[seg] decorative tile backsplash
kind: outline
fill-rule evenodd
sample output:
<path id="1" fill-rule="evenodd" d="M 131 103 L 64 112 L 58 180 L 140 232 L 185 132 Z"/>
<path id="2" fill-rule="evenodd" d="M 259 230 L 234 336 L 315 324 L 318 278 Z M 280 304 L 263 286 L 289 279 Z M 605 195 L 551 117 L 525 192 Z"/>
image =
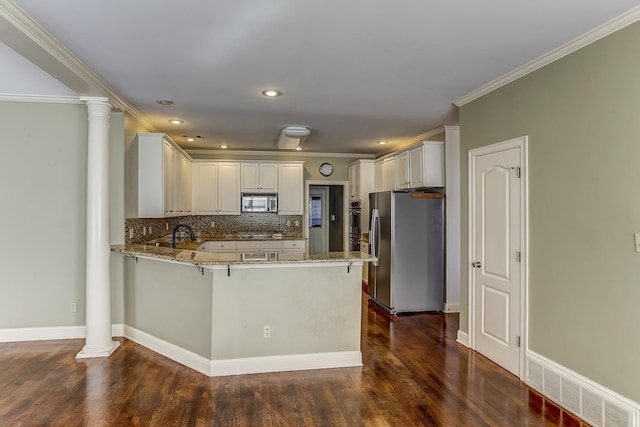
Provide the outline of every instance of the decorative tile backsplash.
<path id="1" fill-rule="evenodd" d="M 285 236 L 302 236 L 303 215 L 279 215 L 275 213 L 244 213 L 240 215 L 216 216 L 209 215 L 173 217 L 169 218 L 131 218 L 125 220 L 125 243 L 141 243 L 152 240 L 171 234 L 174 227 L 178 224 L 186 224 L 192 227 L 197 237 L 207 238 L 224 237 L 231 234 L 244 233 L 264 234 L 281 233 Z M 214 222 L 214 228 L 210 225 Z"/>

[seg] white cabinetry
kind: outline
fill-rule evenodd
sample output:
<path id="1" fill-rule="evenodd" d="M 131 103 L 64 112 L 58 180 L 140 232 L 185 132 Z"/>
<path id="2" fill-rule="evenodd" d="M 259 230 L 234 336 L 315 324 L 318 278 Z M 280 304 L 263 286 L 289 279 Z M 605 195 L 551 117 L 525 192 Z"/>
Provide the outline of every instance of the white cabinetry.
<path id="1" fill-rule="evenodd" d="M 227 253 L 231 252 L 232 253 L 236 253 L 236 241 L 205 241 L 198 249 L 198 250 L 210 252 Z"/>
<path id="2" fill-rule="evenodd" d="M 374 166 L 374 192 L 380 192 L 385 190 L 385 175 L 384 160 L 376 160 Z"/>
<path id="3" fill-rule="evenodd" d="M 271 240 L 259 241 L 244 240 L 240 241 L 206 241 L 197 249 L 202 251 L 224 253 L 222 252 L 233 253 L 271 253 L 275 252 L 279 253 L 283 252 L 292 253 L 304 253 L 306 250 L 305 240 Z"/>
<path id="4" fill-rule="evenodd" d="M 395 168 L 395 176 L 394 180 L 395 184 L 393 189 L 405 189 L 409 188 L 409 157 L 407 152 L 403 152 L 395 156 L 395 162 L 394 160 Z"/>
<path id="5" fill-rule="evenodd" d="M 263 253 L 282 252 L 283 248 L 282 241 L 278 240 L 274 241 L 236 241 L 236 251 L 239 253 Z"/>
<path id="6" fill-rule="evenodd" d="M 278 191 L 278 163 L 261 163 L 255 162 L 253 163 L 241 163 L 241 186 L 242 192 L 261 192 L 274 193 Z"/>
<path id="7" fill-rule="evenodd" d="M 361 181 L 360 174 L 361 167 L 359 162 L 356 162 L 349 165 L 348 169 L 349 187 L 349 199 L 353 201 L 360 200 L 361 197 L 360 186 Z"/>
<path id="8" fill-rule="evenodd" d="M 174 142 L 167 135 L 160 133 L 139 133 L 137 142 L 138 156 L 138 217 L 147 218 L 159 218 L 191 214 L 191 158 Z"/>
<path id="9" fill-rule="evenodd" d="M 396 178 L 395 167 L 395 158 L 391 157 L 384 160 L 384 191 L 395 190 L 395 182 Z"/>
<path id="10" fill-rule="evenodd" d="M 369 194 L 375 191 L 374 184 L 374 170 L 375 166 L 373 160 L 359 160 L 349 165 L 349 188 L 353 187 L 353 193 L 349 195 L 352 201 L 360 201 L 361 213 L 360 217 L 361 221 L 360 227 L 362 232 L 366 232 L 368 228 Z"/>
<path id="11" fill-rule="evenodd" d="M 377 160 L 374 167 L 374 191 L 383 191 L 429 187 L 441 187 L 445 186 L 444 177 L 444 143 L 435 141 L 423 141 L 399 152 L 393 153 Z"/>
<path id="12" fill-rule="evenodd" d="M 195 165 L 195 178 L 194 193 L 195 199 L 194 203 L 196 215 L 235 215 L 240 214 L 240 164 L 233 162 L 197 162 Z"/>
<path id="13" fill-rule="evenodd" d="M 283 215 L 303 215 L 303 204 L 304 193 L 303 186 L 303 163 L 283 163 L 278 165 L 278 214 Z"/>
<path id="14" fill-rule="evenodd" d="M 304 240 L 291 240 L 289 241 L 283 241 L 282 244 L 283 247 L 282 252 L 289 253 L 302 253 L 306 251 L 306 247 L 305 242 Z"/>

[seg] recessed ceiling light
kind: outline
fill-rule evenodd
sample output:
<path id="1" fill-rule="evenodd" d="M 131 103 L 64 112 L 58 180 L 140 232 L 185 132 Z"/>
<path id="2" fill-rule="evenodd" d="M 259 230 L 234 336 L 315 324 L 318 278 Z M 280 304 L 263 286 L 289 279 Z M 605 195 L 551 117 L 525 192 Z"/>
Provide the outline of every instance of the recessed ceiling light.
<path id="1" fill-rule="evenodd" d="M 387 144 L 387 141 L 381 141 L 383 140 L 376 142 L 381 145 Z"/>
<path id="2" fill-rule="evenodd" d="M 182 124 L 185 122 L 182 120 L 177 119 L 173 119 L 169 121 L 173 124 L 179 125 L 177 124 Z"/>
<path id="3" fill-rule="evenodd" d="M 273 89 L 266 89 L 261 92 L 262 94 L 263 95 L 267 97 L 277 97 L 281 95 L 283 93 L 279 90 Z"/>
<path id="4" fill-rule="evenodd" d="M 301 151 L 302 149 L 302 147 L 298 146 L 297 148 L 296 146 L 296 151 Z"/>
<path id="5" fill-rule="evenodd" d="M 173 105 L 174 103 L 174 101 L 166 99 L 161 99 L 163 100 L 156 100 L 155 102 L 158 104 L 165 106 Z"/>
<path id="6" fill-rule="evenodd" d="M 224 144 L 219 146 L 221 147 L 220 148 L 224 149 L 228 148 L 228 145 Z"/>
<path id="7" fill-rule="evenodd" d="M 190 142 L 194 142 L 195 140 L 195 138 L 193 137 L 188 137 L 187 136 L 186 141 Z"/>

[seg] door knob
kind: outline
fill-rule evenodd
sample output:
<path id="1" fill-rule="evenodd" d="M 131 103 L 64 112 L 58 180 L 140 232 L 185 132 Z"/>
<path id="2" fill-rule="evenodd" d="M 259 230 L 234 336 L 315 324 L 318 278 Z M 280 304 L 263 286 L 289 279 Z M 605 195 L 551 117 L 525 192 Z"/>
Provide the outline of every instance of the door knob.
<path id="1" fill-rule="evenodd" d="M 481 262 L 479 261 L 477 261 L 472 263 L 472 267 L 477 268 L 481 268 Z"/>

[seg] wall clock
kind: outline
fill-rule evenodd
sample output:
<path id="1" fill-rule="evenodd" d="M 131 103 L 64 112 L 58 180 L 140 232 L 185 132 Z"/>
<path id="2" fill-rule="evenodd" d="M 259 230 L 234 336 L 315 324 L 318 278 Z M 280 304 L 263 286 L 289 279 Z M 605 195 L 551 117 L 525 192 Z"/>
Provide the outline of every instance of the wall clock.
<path id="1" fill-rule="evenodd" d="M 325 162 L 320 165 L 319 170 L 320 174 L 326 177 L 330 176 L 333 172 L 333 166 L 329 163 Z"/>

